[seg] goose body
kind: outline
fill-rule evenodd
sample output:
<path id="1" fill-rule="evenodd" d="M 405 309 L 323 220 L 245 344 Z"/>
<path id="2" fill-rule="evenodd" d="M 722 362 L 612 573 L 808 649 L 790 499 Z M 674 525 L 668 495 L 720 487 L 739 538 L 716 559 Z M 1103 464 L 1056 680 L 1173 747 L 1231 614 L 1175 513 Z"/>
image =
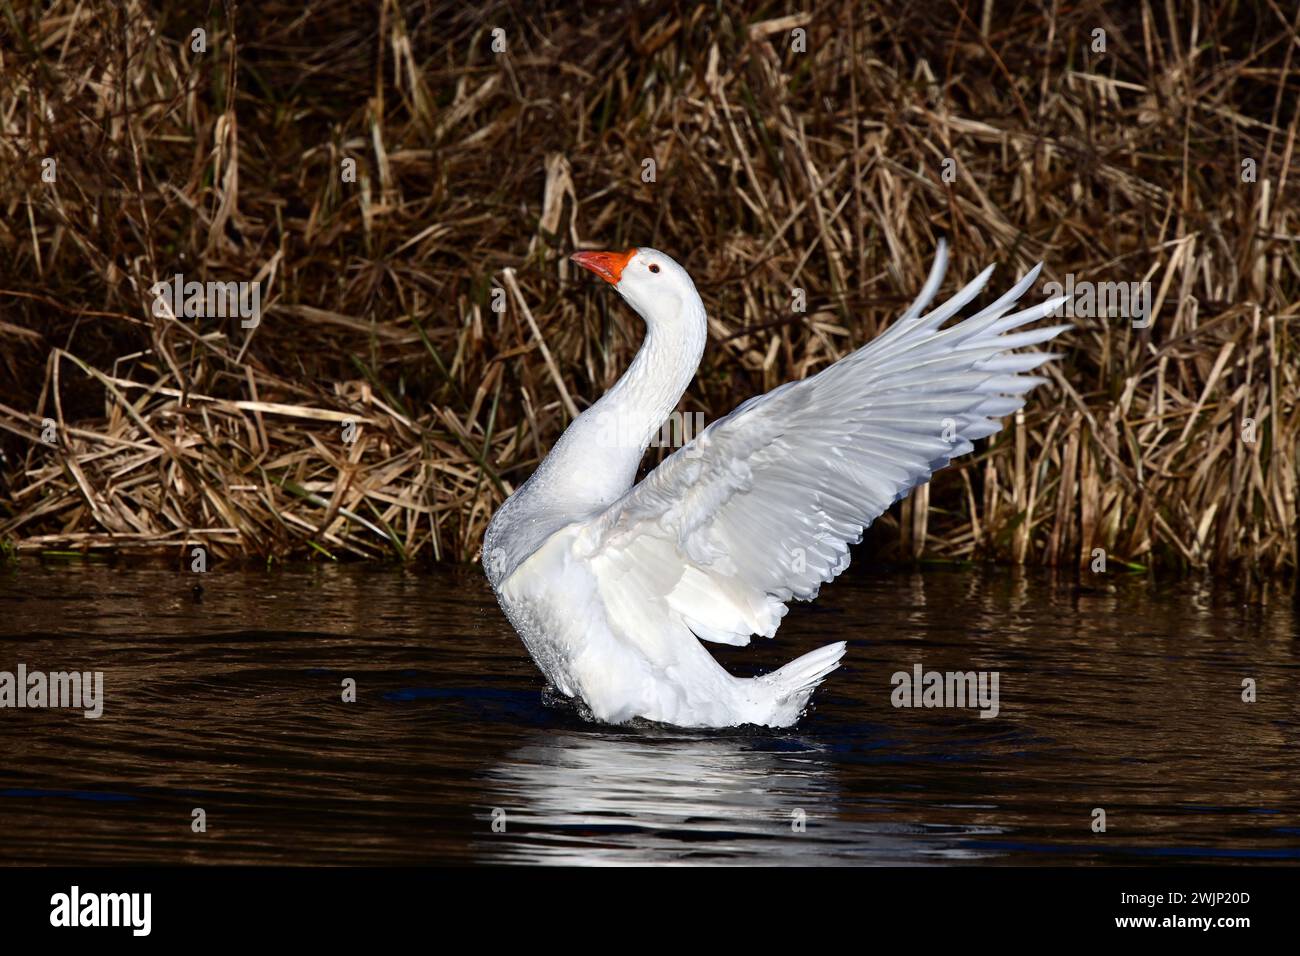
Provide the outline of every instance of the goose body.
<path id="1" fill-rule="evenodd" d="M 1000 429 L 999 419 L 1022 407 L 1025 393 L 1045 379 L 1025 374 L 1056 355 L 1009 350 L 1045 342 L 1069 326 L 1022 329 L 1057 309 L 1064 297 L 1011 312 L 1038 275 L 1037 266 L 993 304 L 960 323 L 940 328 L 985 287 L 991 266 L 944 304 L 925 314 L 946 270 L 946 249 L 941 242 L 928 280 L 910 309 L 873 341 L 818 373 L 746 401 L 635 483 L 639 460 L 695 375 L 707 337 L 705 308 L 687 272 L 668 256 L 645 246 L 622 253 L 576 253 L 574 259 L 612 284 L 646 323 L 646 340 L 626 373 L 603 397 L 574 420 L 532 476 L 497 510 L 484 539 L 483 564 L 499 603 L 547 680 L 563 695 L 580 700 L 596 720 L 618 724 L 637 718 L 685 727 L 790 726 L 803 714 L 814 688 L 839 664 L 846 644 L 831 643 L 759 678 L 732 678 L 701 641 L 747 646 L 753 634 L 773 637 L 791 599 L 810 600 L 849 564 L 849 547 L 875 518 L 980 438 Z"/>

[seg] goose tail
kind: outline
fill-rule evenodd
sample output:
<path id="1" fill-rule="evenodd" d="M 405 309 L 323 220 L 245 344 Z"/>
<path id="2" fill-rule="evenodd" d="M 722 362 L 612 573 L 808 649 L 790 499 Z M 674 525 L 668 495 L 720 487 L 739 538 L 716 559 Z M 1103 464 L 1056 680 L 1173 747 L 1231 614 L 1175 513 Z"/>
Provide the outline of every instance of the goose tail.
<path id="1" fill-rule="evenodd" d="M 846 649 L 846 643 L 842 641 L 829 644 L 793 660 L 772 673 L 755 678 L 756 682 L 769 686 L 771 695 L 771 711 L 765 724 L 774 727 L 783 727 L 793 725 L 803 713 L 813 692 L 826 676 L 838 667 Z"/>

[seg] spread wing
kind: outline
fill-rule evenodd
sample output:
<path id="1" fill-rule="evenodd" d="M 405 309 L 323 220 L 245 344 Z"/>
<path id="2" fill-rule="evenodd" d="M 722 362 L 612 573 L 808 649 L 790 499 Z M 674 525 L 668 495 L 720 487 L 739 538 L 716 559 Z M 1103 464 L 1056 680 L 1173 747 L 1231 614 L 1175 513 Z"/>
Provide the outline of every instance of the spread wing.
<path id="1" fill-rule="evenodd" d="M 1049 341 L 1069 325 L 1015 331 L 1048 315 L 1066 299 L 1062 296 L 1008 315 L 1039 274 L 1039 265 L 987 309 L 944 330 L 940 327 L 981 292 L 992 271 L 992 266 L 945 303 L 922 316 L 938 289 L 946 268 L 946 247 L 941 243 L 928 280 L 914 304 L 878 338 L 808 379 L 787 384 L 745 402 L 671 456 L 590 524 L 584 547 L 645 568 L 662 565 L 666 575 L 654 574 L 669 604 L 699 638 L 736 645 L 747 645 L 751 634 L 773 637 L 791 599 L 810 600 L 849 565 L 849 548 L 876 517 L 951 460 L 972 450 L 972 441 L 999 431 L 1001 418 L 1023 407 L 1025 393 L 1047 379 L 1025 374 L 1058 354 L 1009 351 Z"/>

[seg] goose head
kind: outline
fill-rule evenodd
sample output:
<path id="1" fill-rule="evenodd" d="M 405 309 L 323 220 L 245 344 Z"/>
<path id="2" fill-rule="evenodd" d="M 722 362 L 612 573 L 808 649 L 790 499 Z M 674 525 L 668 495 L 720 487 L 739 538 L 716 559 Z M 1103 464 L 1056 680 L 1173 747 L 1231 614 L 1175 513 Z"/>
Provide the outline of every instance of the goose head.
<path id="1" fill-rule="evenodd" d="M 621 252 L 579 252 L 572 255 L 572 260 L 611 284 L 628 303 L 646 322 L 649 331 L 703 332 L 705 324 L 703 304 L 688 273 L 669 256 L 650 247 L 637 247 Z"/>

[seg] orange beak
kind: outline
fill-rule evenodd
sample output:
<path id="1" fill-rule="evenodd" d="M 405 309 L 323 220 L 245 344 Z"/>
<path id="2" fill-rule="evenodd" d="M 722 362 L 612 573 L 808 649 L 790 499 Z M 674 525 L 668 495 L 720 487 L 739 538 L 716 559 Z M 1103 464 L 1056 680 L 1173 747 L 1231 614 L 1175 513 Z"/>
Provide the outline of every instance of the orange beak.
<path id="1" fill-rule="evenodd" d="M 634 248 L 621 253 L 617 252 L 577 252 L 570 257 L 572 261 L 589 270 L 611 284 L 616 285 L 620 280 L 622 272 L 630 260 L 638 250 Z"/>

